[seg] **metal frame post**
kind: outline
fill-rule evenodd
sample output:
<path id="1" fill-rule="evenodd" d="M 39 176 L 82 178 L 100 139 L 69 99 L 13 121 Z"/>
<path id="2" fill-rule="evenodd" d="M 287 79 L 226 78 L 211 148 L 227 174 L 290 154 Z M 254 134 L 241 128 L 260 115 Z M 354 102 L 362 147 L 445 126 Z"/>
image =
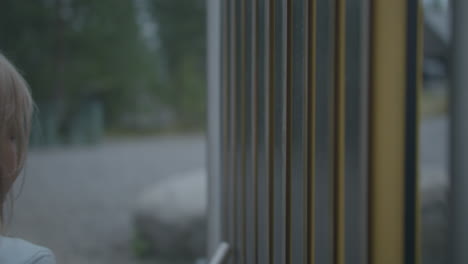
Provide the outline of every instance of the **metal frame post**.
<path id="1" fill-rule="evenodd" d="M 451 71 L 450 138 L 451 155 L 450 160 L 450 177 L 451 185 L 450 200 L 451 214 L 449 227 L 450 229 L 450 259 L 449 263 L 457 264 L 468 263 L 468 250 L 465 249 L 468 244 L 468 118 L 467 120 L 468 109 L 468 32 L 466 28 L 468 25 L 468 1 L 464 0 L 453 0 L 452 10 L 453 14 L 452 32 L 451 67 Z"/>

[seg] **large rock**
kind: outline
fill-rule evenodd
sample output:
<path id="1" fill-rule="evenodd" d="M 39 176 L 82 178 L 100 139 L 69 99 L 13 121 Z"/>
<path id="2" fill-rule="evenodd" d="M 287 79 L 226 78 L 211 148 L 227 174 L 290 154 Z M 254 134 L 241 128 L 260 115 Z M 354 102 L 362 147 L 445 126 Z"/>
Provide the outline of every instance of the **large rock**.
<path id="1" fill-rule="evenodd" d="M 200 257 L 205 255 L 206 245 L 206 232 L 207 182 L 205 169 L 199 169 L 180 175 L 174 175 L 163 182 L 159 182 L 145 190 L 139 198 L 136 208 L 134 220 L 138 236 L 140 240 L 144 240 L 150 252 L 162 257 L 183 259 Z"/>

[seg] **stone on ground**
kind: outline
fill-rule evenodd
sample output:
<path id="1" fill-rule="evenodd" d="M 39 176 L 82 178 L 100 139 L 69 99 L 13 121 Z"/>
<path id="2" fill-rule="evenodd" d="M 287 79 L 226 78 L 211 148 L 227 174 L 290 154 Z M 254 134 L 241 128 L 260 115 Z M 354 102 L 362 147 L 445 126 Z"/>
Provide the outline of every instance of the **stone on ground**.
<path id="1" fill-rule="evenodd" d="M 207 203 L 206 199 L 207 191 L 207 182 L 205 169 L 197 169 L 181 175 L 174 175 L 161 182 L 158 182 L 154 185 L 143 191 L 137 202 L 134 218 L 138 240 L 143 241 L 147 246 L 147 254 L 173 259 L 193 259 L 205 256 L 206 244 L 206 211 Z"/>

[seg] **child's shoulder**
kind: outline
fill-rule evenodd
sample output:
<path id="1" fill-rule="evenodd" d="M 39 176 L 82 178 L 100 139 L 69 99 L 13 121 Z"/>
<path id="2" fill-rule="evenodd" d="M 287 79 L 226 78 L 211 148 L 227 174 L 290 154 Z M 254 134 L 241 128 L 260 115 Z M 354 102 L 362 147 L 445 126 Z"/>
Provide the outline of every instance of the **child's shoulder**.
<path id="1" fill-rule="evenodd" d="M 0 263 L 5 264 L 56 264 L 54 256 L 50 250 L 46 248 L 36 245 L 22 239 L 6 237 L 0 236 Z"/>

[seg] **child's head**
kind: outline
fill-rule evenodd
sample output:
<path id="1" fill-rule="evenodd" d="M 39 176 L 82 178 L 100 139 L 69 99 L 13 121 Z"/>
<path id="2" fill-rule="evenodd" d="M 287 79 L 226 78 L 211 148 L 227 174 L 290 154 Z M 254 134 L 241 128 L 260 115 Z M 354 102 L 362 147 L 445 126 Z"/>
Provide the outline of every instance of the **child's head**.
<path id="1" fill-rule="evenodd" d="M 29 138 L 30 126 L 33 107 L 33 102 L 26 82 L 11 63 L 0 53 L 0 218 L 2 214 L 1 207 L 10 188 L 22 169 L 25 160 Z"/>

